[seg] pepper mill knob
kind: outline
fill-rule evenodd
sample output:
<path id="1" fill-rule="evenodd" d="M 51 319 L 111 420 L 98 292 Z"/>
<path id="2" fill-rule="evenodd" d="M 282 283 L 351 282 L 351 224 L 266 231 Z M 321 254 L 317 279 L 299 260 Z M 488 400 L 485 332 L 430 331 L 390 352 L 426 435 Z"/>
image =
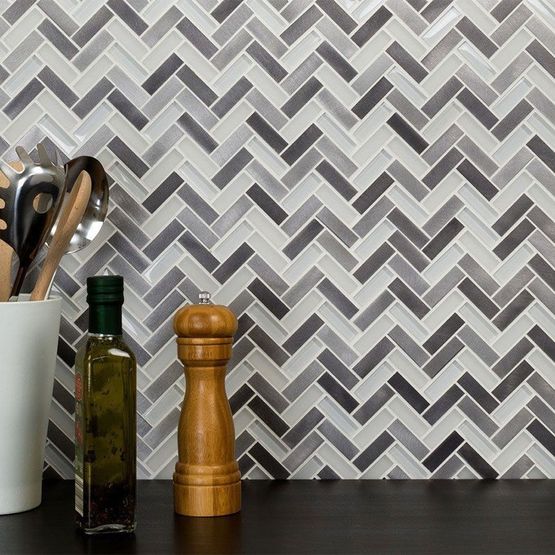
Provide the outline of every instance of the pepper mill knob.
<path id="1" fill-rule="evenodd" d="M 183 307 L 175 314 L 174 329 L 178 337 L 178 356 L 185 366 L 186 389 L 178 429 L 178 460 L 173 477 L 175 513 L 191 516 L 218 516 L 238 512 L 241 507 L 241 492 L 240 473 L 235 456 L 235 435 L 232 415 L 225 389 L 226 366 L 231 356 L 233 336 L 237 329 L 237 320 L 233 313 L 225 306 L 211 304 L 209 292 L 200 292 L 199 304 Z"/>

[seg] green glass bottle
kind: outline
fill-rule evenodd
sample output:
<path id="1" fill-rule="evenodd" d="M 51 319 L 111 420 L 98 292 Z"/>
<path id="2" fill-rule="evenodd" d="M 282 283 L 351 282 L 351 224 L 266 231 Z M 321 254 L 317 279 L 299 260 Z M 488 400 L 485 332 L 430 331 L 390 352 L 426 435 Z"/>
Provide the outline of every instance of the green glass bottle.
<path id="1" fill-rule="evenodd" d="M 76 356 L 75 383 L 76 412 L 75 417 L 75 507 L 77 524 L 85 533 L 132 532 L 135 527 L 136 477 L 136 359 L 122 337 L 123 278 L 119 276 L 96 276 L 87 279 L 87 301 L 89 305 L 89 334 Z"/>

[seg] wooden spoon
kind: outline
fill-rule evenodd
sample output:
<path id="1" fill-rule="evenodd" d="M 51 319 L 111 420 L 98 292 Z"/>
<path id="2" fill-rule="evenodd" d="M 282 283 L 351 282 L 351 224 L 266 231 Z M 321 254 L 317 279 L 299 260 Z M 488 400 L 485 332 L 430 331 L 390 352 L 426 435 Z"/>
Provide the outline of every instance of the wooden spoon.
<path id="1" fill-rule="evenodd" d="M 68 196 L 67 200 L 63 206 L 53 238 L 49 246 L 48 251 L 37 281 L 31 295 L 30 300 L 34 301 L 46 299 L 52 280 L 69 243 L 82 218 L 87 207 L 91 192 L 92 183 L 88 172 L 82 171 Z"/>

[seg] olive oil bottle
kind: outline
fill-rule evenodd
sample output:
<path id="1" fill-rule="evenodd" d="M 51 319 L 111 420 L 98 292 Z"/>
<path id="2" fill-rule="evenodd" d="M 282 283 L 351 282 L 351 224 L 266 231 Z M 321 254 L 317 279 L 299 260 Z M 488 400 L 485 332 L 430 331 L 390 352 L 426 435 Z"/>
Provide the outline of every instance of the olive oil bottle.
<path id="1" fill-rule="evenodd" d="M 136 478 L 136 362 L 133 354 L 122 338 L 123 277 L 106 275 L 87 278 L 87 301 L 89 305 L 89 335 L 76 357 L 75 382 L 76 411 L 75 416 L 75 507 L 77 524 L 85 533 L 132 532 L 135 526 Z"/>

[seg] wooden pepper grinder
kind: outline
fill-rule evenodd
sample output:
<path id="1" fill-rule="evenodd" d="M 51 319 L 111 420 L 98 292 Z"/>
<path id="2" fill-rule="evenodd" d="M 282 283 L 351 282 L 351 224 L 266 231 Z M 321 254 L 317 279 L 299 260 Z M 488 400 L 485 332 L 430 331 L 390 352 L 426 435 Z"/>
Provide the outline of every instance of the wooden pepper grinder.
<path id="1" fill-rule="evenodd" d="M 178 460 L 173 477 L 175 512 L 182 515 L 195 516 L 218 516 L 238 512 L 241 507 L 241 476 L 235 456 L 235 435 L 232 415 L 225 389 L 226 366 L 231 356 L 233 336 L 237 329 L 237 320 L 233 313 L 225 306 L 211 304 L 209 292 L 200 292 L 198 305 L 190 305 L 180 309 L 174 319 L 174 329 L 178 337 L 178 355 L 185 367 L 186 390 L 178 428 Z"/>

